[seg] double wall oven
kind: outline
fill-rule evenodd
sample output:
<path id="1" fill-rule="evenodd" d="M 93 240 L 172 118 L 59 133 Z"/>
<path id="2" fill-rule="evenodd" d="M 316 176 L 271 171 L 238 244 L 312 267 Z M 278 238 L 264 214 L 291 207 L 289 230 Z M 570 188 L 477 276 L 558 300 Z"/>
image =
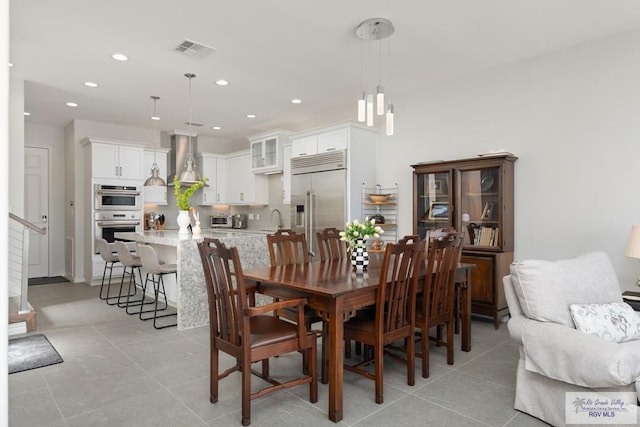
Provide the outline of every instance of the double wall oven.
<path id="1" fill-rule="evenodd" d="M 142 191 L 140 187 L 134 186 L 125 186 L 96 184 L 94 187 L 94 239 L 102 238 L 111 243 L 115 241 L 114 233 L 121 232 L 142 232 Z M 94 252 L 98 253 L 96 248 L 94 243 Z"/>

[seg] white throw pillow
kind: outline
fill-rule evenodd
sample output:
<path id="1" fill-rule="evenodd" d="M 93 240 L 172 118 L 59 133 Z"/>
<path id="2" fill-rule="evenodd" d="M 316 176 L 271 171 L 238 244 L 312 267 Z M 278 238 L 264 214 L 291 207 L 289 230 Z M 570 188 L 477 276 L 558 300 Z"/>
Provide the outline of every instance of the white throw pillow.
<path id="1" fill-rule="evenodd" d="M 573 327 L 573 322 L 569 310 L 569 304 L 601 304 L 623 301 L 615 272 L 606 253 L 602 252 L 591 252 L 575 258 L 554 261 L 532 260 L 516 261 L 510 265 L 510 272 L 515 292 L 526 317 L 540 321 L 549 321 Z"/>
<path id="2" fill-rule="evenodd" d="M 640 316 L 635 312 L 631 306 L 626 303 L 611 303 L 607 304 L 571 304 L 570 309 L 571 315 L 577 330 L 603 338 L 617 343 L 640 339 Z"/>

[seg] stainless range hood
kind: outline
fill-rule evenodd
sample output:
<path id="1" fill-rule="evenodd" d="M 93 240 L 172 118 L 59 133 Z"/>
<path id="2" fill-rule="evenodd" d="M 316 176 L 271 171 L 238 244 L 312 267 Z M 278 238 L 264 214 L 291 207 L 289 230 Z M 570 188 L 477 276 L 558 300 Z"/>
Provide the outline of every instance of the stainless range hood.
<path id="1" fill-rule="evenodd" d="M 174 131 L 170 134 L 171 138 L 171 147 L 169 171 L 169 186 L 173 185 L 174 176 L 180 177 L 187 166 L 187 162 L 189 155 L 191 145 L 191 151 L 194 155 L 193 160 L 193 167 L 195 170 L 195 154 L 197 151 L 197 134 L 192 133 L 190 138 L 188 132 Z M 185 181 L 180 181 L 180 186 L 188 186 L 199 181 L 195 180 L 189 180 Z"/>

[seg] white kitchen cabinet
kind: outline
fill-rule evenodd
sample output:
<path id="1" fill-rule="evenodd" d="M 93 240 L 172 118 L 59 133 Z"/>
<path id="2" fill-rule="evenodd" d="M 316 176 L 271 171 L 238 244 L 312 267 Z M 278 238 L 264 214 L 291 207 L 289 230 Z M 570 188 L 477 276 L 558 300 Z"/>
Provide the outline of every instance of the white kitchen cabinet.
<path id="1" fill-rule="evenodd" d="M 263 174 L 254 174 L 251 167 L 252 163 L 250 151 L 242 151 L 229 154 L 226 159 L 227 183 L 226 204 L 237 205 L 264 205 L 268 204 L 268 177 Z"/>
<path id="2" fill-rule="evenodd" d="M 282 160 L 282 145 L 288 141 L 289 131 L 279 129 L 256 135 L 250 137 L 251 172 L 256 173 L 274 173 L 281 172 L 283 167 Z"/>
<path id="3" fill-rule="evenodd" d="M 90 139 L 91 145 L 91 170 L 92 178 L 139 180 L 145 179 L 143 170 L 144 156 L 144 151 L 142 147 L 109 143 L 94 142 Z"/>
<path id="4" fill-rule="evenodd" d="M 196 158 L 197 168 L 203 177 L 208 178 L 207 185 L 194 194 L 194 202 L 198 205 L 205 205 L 226 204 L 226 159 L 220 155 L 208 153 L 197 153 Z"/>
<path id="5" fill-rule="evenodd" d="M 348 148 L 349 138 L 349 128 L 338 128 L 311 133 L 305 132 L 303 136 L 292 137 L 292 157 L 298 157 L 338 150 L 344 150 Z"/>
<path id="6" fill-rule="evenodd" d="M 145 180 L 151 176 L 151 171 L 154 161 L 157 163 L 159 170 L 159 175 L 166 183 L 168 174 L 167 163 L 167 157 L 170 150 L 158 148 L 159 149 L 144 149 L 144 164 L 143 169 L 145 174 L 144 177 Z M 143 187 L 143 198 L 144 204 L 159 205 L 167 205 L 167 186 L 149 186 L 147 187 Z"/>

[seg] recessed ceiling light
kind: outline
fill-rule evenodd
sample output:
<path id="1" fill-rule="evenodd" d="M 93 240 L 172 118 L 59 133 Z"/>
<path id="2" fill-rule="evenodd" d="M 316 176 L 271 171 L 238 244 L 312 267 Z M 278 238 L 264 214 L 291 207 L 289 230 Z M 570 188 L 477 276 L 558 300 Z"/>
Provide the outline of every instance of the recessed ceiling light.
<path id="1" fill-rule="evenodd" d="M 85 82 L 84 81 L 84 85 L 88 87 L 95 88 L 97 88 L 99 85 L 97 83 L 89 81 Z"/>
<path id="2" fill-rule="evenodd" d="M 212 129 L 215 130 L 221 130 L 221 127 L 219 126 L 213 126 Z"/>
<path id="3" fill-rule="evenodd" d="M 29 116 L 32 114 L 30 113 L 25 111 L 24 114 L 24 116 Z"/>
<path id="4" fill-rule="evenodd" d="M 112 57 L 113 59 L 119 61 L 127 61 L 128 59 L 129 58 L 125 55 L 120 53 L 116 53 L 112 55 Z"/>
<path id="5" fill-rule="evenodd" d="M 152 120 L 159 121 L 160 119 L 160 117 L 156 116 L 151 116 L 150 119 Z"/>
<path id="6" fill-rule="evenodd" d="M 220 86 L 225 86 L 229 85 L 229 82 L 225 80 L 221 79 L 219 81 L 218 79 L 215 83 Z"/>
<path id="7" fill-rule="evenodd" d="M 70 107 L 78 107 L 78 104 L 74 102 L 67 102 L 66 105 Z"/>
<path id="8" fill-rule="evenodd" d="M 301 104 L 302 102 L 302 100 L 295 98 L 297 99 L 292 99 L 291 102 L 293 104 Z"/>
<path id="9" fill-rule="evenodd" d="M 9 67 L 13 67 L 15 65 L 13 63 L 9 62 L 8 65 Z"/>
<path id="10" fill-rule="evenodd" d="M 247 114 L 246 116 L 247 118 L 251 118 L 252 119 L 258 117 L 254 114 Z"/>

